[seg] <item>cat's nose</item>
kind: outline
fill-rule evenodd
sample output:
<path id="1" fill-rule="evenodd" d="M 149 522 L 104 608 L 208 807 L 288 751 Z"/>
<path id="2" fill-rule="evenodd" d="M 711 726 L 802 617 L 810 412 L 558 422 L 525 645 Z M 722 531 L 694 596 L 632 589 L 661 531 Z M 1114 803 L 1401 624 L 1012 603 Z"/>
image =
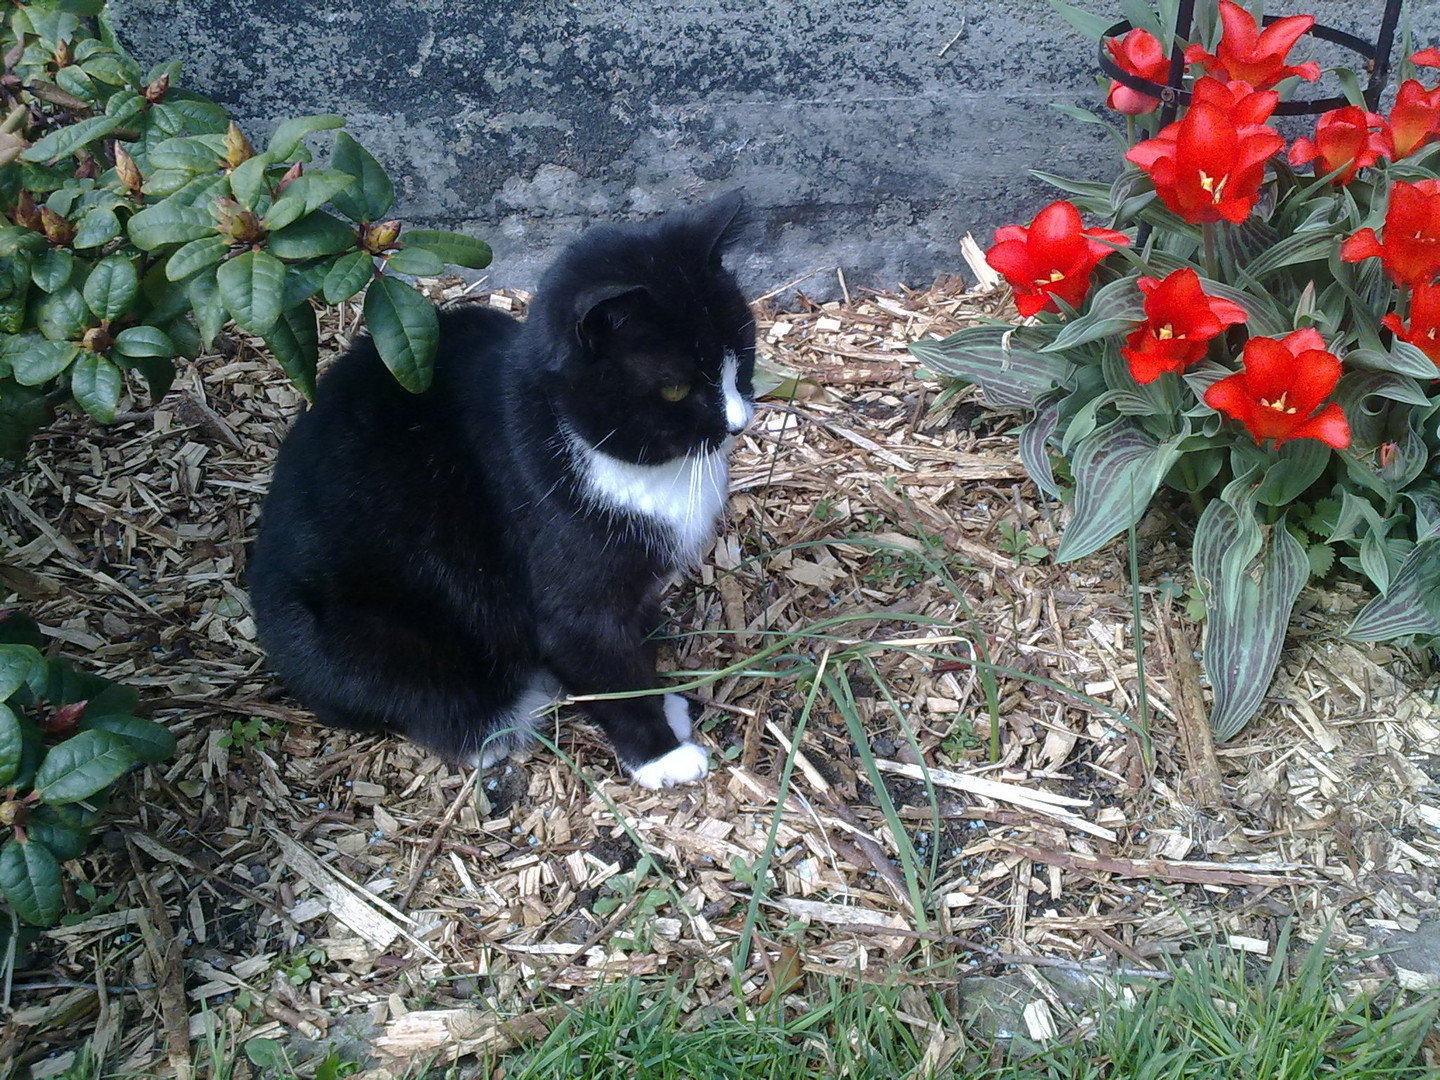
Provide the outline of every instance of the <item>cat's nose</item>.
<path id="1" fill-rule="evenodd" d="M 753 415 L 754 407 L 752 403 L 738 393 L 730 392 L 725 395 L 725 416 L 727 433 L 731 436 L 737 436 L 747 427 Z"/>

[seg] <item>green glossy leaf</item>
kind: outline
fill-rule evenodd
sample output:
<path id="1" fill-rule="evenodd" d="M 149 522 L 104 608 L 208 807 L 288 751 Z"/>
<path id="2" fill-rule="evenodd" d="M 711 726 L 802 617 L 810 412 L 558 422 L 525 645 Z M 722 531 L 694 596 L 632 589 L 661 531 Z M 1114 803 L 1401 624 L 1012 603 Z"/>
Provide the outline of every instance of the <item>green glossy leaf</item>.
<path id="1" fill-rule="evenodd" d="M 1404 560 L 1383 595 L 1372 599 L 1357 615 L 1346 634 L 1353 639 L 1365 641 L 1384 641 L 1412 634 L 1430 636 L 1440 635 L 1440 613 L 1433 609 L 1440 594 L 1440 538 L 1428 538 L 1417 543 Z"/>
<path id="2" fill-rule="evenodd" d="M 35 285 L 45 292 L 54 293 L 66 286 L 73 275 L 75 262 L 74 256 L 70 252 L 63 249 L 52 249 L 33 261 L 31 269 L 31 278 Z"/>
<path id="3" fill-rule="evenodd" d="M 235 199 L 242 205 L 253 210 L 258 208 L 258 203 L 265 190 L 265 176 L 269 163 L 266 157 L 258 155 L 249 158 L 231 171 L 229 179 L 230 187 Z"/>
<path id="4" fill-rule="evenodd" d="M 303 196 L 297 197 L 290 195 L 290 188 L 287 186 L 286 192 L 272 203 L 261 219 L 262 226 L 268 231 L 275 231 L 287 227 L 305 215 L 306 208 Z"/>
<path id="5" fill-rule="evenodd" d="M 149 149 L 148 162 L 151 169 L 176 169 L 191 173 L 210 172 L 220 169 L 225 152 L 225 141 L 222 134 L 203 134 L 166 139 Z"/>
<path id="6" fill-rule="evenodd" d="M 58 128 L 36 142 L 20 154 L 20 160 L 35 163 L 49 162 L 71 154 L 93 141 L 103 137 L 125 122 L 128 117 L 121 115 L 102 115 L 88 118 Z"/>
<path id="7" fill-rule="evenodd" d="M 343 127 L 346 121 L 343 116 L 332 114 L 319 114 L 288 119 L 277 125 L 269 141 L 265 153 L 269 160 L 275 163 L 290 161 L 298 148 L 304 135 L 319 131 Z"/>
<path id="8" fill-rule="evenodd" d="M 401 236 L 404 243 L 409 248 L 420 247 L 435 253 L 447 264 L 473 269 L 482 269 L 490 264 L 492 257 L 491 246 L 480 240 L 453 232 L 419 229 L 406 229 Z"/>
<path id="9" fill-rule="evenodd" d="M 127 230 L 131 241 L 143 250 L 149 251 L 166 244 L 187 242 L 216 234 L 216 221 L 208 209 L 184 205 L 176 205 L 168 200 L 142 210 L 129 219 Z"/>
<path id="10" fill-rule="evenodd" d="M 166 358 L 175 356 L 177 351 L 169 336 L 163 331 L 156 327 L 148 325 L 141 325 L 127 328 L 116 335 L 114 350 L 118 355 L 129 358 L 161 357 Z"/>
<path id="11" fill-rule="evenodd" d="M 1203 664 L 1215 692 L 1210 721 L 1216 739 L 1225 740 L 1239 732 L 1259 708 L 1277 667 L 1293 605 L 1309 573 L 1306 551 L 1281 521 L 1265 529 L 1254 519 L 1253 502 L 1243 502 L 1239 509 L 1223 498 L 1210 501 L 1197 524 L 1193 553 L 1194 570 L 1205 595 L 1207 627 Z M 1227 488 L 1227 497 L 1248 482 L 1244 477 Z"/>
<path id="12" fill-rule="evenodd" d="M 354 185 L 356 180 L 348 174 L 337 170 L 315 170 L 304 174 L 288 184 L 277 200 L 297 199 L 303 203 L 306 213 L 314 212 L 329 202 L 335 194 Z"/>
<path id="13" fill-rule="evenodd" d="M 265 245 L 267 251 L 279 259 L 307 259 L 336 254 L 356 245 L 356 230 L 321 210 L 310 214 L 288 227 L 270 234 Z"/>
<path id="14" fill-rule="evenodd" d="M 6 701 L 23 686 L 29 685 L 32 689 L 37 689 L 43 680 L 45 671 L 45 663 L 36 647 L 20 642 L 7 642 L 0 645 L 0 702 Z M 16 617 L 12 614 L 6 621 Z"/>
<path id="15" fill-rule="evenodd" d="M 85 283 L 82 294 L 92 313 L 99 319 L 108 321 L 117 319 L 126 312 L 137 294 L 139 282 L 134 265 L 129 258 L 118 254 L 113 254 L 102 259 L 95 265 Z"/>
<path id="16" fill-rule="evenodd" d="M 446 264 L 437 254 L 423 247 L 403 247 L 390 254 L 386 259 L 387 268 L 396 273 L 412 276 L 433 276 L 443 273 Z"/>
<path id="17" fill-rule="evenodd" d="M 329 269 L 329 264 L 324 260 L 317 260 L 299 264 L 286 264 L 285 287 L 282 302 L 282 310 L 289 310 L 298 306 L 313 297 L 321 288 Z"/>
<path id="18" fill-rule="evenodd" d="M 67 369 L 79 351 L 78 347 L 67 341 L 53 341 L 31 334 L 10 338 L 5 355 L 16 382 L 23 386 L 39 386 L 54 378 Z"/>
<path id="19" fill-rule="evenodd" d="M 37 771 L 33 785 L 43 803 L 54 805 L 76 802 L 85 799 L 111 784 L 126 772 L 136 760 L 133 752 L 118 735 L 105 731 L 92 730 L 79 733 L 51 748 Z"/>
<path id="20" fill-rule="evenodd" d="M 41 843 L 11 837 L 0 850 L 0 890 L 16 915 L 27 924 L 44 927 L 52 926 L 58 921 L 62 908 L 62 889 L 59 865 L 54 855 Z"/>
<path id="21" fill-rule="evenodd" d="M 314 399 L 316 371 L 318 359 L 318 331 L 316 313 L 309 303 L 302 303 L 284 312 L 264 340 L 290 381 L 309 401 Z"/>
<path id="22" fill-rule="evenodd" d="M 327 273 L 323 283 L 323 297 L 327 303 L 336 304 L 353 296 L 361 290 L 373 277 L 374 265 L 373 257 L 366 251 L 356 251 L 340 256 Z"/>
<path id="23" fill-rule="evenodd" d="M 46 337 L 56 342 L 78 337 L 90 321 L 89 309 L 80 291 L 72 286 L 66 286 L 47 297 L 38 310 L 39 328 Z"/>
<path id="24" fill-rule="evenodd" d="M 270 332 L 281 314 L 285 280 L 285 266 L 278 259 L 263 251 L 249 250 L 220 266 L 215 274 L 220 296 L 231 317 L 243 329 L 262 336 Z"/>
<path id="25" fill-rule="evenodd" d="M 381 167 L 363 147 L 346 133 L 342 131 L 335 136 L 331 162 L 333 167 L 354 177 L 356 181 L 354 185 L 335 194 L 331 201 L 337 210 L 354 221 L 376 221 L 390 208 L 394 199 L 393 185 Z"/>
<path id="26" fill-rule="evenodd" d="M 438 339 L 438 317 L 433 306 L 409 286 L 387 275 L 374 282 L 367 291 L 364 303 L 365 323 L 383 361 L 403 387 L 413 393 L 420 393 L 429 386 Z"/>
<path id="27" fill-rule="evenodd" d="M 81 726 L 83 730 L 93 730 L 109 732 L 122 740 L 131 750 L 138 761 L 152 764 L 166 760 L 174 754 L 176 743 L 173 735 L 163 726 L 151 720 L 130 715 L 107 715 L 92 717 L 88 706 Z"/>
<path id="28" fill-rule="evenodd" d="M 98 422 L 104 424 L 112 421 L 123 389 L 123 378 L 118 368 L 109 359 L 82 350 L 71 368 L 71 391 L 74 398 L 89 415 Z"/>
<path id="29" fill-rule="evenodd" d="M 1069 379 L 1075 366 L 1061 356 L 1041 351 L 1054 330 L 1003 326 L 975 326 L 965 328 L 942 340 L 925 339 L 911 343 L 908 348 L 912 355 L 938 373 L 953 376 L 980 386 L 991 404 L 1033 406 L 1038 398 Z"/>
<path id="30" fill-rule="evenodd" d="M 202 348 L 211 349 L 215 338 L 223 328 L 229 316 L 221 299 L 215 273 L 206 271 L 191 279 L 187 284 L 187 296 L 191 305 Z"/>
<path id="31" fill-rule="evenodd" d="M 172 253 L 166 263 L 165 270 L 167 278 L 172 281 L 180 281 L 206 267 L 214 265 L 224 258 L 229 250 L 229 244 L 224 237 L 217 234 L 196 239 L 185 244 Z"/>
<path id="32" fill-rule="evenodd" d="M 90 838 L 88 830 L 61 820 L 54 807 L 42 806 L 27 820 L 26 829 L 29 840 L 44 846 L 60 862 L 80 857 L 88 847 Z"/>
<path id="33" fill-rule="evenodd" d="M 18 718 L 7 706 L 0 704 L 0 788 L 7 787 L 19 771 L 23 752 L 23 737 Z"/>
<path id="34" fill-rule="evenodd" d="M 31 439 L 37 430 L 53 418 L 53 409 L 43 391 L 37 388 L 22 386 L 8 379 L 0 379 L 0 455 L 9 460 L 18 461 L 23 457 Z"/>
<path id="35" fill-rule="evenodd" d="M 100 205 L 88 209 L 78 220 L 76 234 L 72 241 L 72 246 L 78 250 L 90 249 L 104 245 L 120 234 L 121 226 L 119 219 L 111 206 Z"/>
<path id="36" fill-rule="evenodd" d="M 1057 563 L 1089 555 L 1140 519 L 1159 485 L 1179 456 L 1178 440 L 1162 443 L 1129 420 L 1122 419 L 1095 430 L 1077 445 L 1071 465 L 1076 487 L 1073 512 L 1055 555 Z"/>

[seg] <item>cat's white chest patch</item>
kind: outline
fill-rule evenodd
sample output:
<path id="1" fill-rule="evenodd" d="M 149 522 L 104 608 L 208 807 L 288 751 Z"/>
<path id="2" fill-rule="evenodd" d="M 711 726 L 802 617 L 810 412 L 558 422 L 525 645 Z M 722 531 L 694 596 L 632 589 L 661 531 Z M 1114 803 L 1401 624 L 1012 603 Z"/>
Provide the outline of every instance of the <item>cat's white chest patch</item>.
<path id="1" fill-rule="evenodd" d="M 713 536 L 727 495 L 729 441 L 716 451 L 653 465 L 638 464 L 611 457 L 573 435 L 570 440 L 575 452 L 585 497 L 602 508 L 634 515 L 663 526 L 673 538 L 672 555 L 678 565 L 696 562 Z"/>

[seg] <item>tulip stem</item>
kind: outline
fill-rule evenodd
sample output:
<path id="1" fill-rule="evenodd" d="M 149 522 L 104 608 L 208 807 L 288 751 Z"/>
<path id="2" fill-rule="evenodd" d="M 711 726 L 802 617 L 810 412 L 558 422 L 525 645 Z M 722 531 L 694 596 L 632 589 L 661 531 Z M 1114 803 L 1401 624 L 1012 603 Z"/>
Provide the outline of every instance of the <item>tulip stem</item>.
<path id="1" fill-rule="evenodd" d="M 1202 222 L 1201 226 L 1204 264 L 1207 278 L 1211 280 L 1219 280 L 1217 269 L 1216 238 L 1215 231 L 1217 227 L 1216 222 Z"/>

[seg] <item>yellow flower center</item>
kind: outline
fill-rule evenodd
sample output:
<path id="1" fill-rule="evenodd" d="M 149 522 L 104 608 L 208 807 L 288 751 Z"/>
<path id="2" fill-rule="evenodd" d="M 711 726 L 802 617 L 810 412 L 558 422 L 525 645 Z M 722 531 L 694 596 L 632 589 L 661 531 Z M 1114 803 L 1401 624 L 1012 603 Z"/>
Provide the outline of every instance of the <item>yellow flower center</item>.
<path id="1" fill-rule="evenodd" d="M 1156 338 L 1159 340 L 1169 340 L 1174 338 L 1175 336 L 1172 324 L 1167 323 L 1156 330 Z"/>
<path id="2" fill-rule="evenodd" d="M 1051 270 L 1046 278 L 1036 278 L 1034 284 L 1041 286 L 1049 285 L 1064 279 L 1065 275 L 1060 270 Z"/>
<path id="3" fill-rule="evenodd" d="M 1259 404 L 1266 407 L 1288 415 L 1292 415 L 1296 413 L 1296 408 L 1287 404 L 1288 391 L 1282 393 L 1279 397 L 1273 401 L 1268 401 L 1263 398 L 1259 399 Z"/>
<path id="4" fill-rule="evenodd" d="M 1201 188 L 1211 195 L 1213 204 L 1218 205 L 1222 200 L 1224 187 L 1228 180 L 1228 174 L 1217 179 L 1200 170 L 1199 175 Z"/>

